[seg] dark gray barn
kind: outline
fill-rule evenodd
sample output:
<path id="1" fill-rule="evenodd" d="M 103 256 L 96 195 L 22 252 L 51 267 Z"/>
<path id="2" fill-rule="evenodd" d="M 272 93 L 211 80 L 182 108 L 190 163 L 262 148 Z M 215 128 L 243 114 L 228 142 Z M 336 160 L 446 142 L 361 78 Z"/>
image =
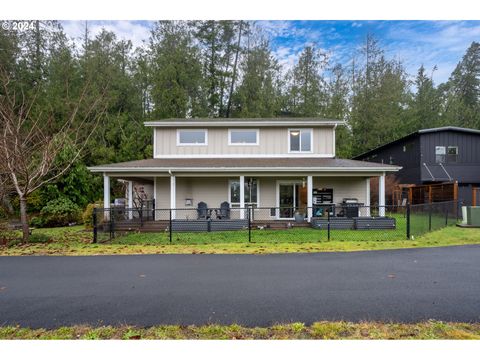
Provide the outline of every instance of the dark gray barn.
<path id="1" fill-rule="evenodd" d="M 353 159 L 403 166 L 401 170 L 395 175 L 401 184 L 424 184 L 439 183 L 449 181 L 458 181 L 458 198 L 468 205 L 472 204 L 472 187 L 480 187 L 480 130 L 455 127 L 445 127 L 419 130 L 404 137 L 357 156 Z"/>

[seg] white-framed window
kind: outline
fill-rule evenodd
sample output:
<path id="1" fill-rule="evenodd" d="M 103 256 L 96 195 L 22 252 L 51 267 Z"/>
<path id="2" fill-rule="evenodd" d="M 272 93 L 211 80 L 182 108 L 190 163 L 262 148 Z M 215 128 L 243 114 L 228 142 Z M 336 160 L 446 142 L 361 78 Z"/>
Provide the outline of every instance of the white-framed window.
<path id="1" fill-rule="evenodd" d="M 290 153 L 312 153 L 313 133 L 312 129 L 288 129 L 288 144 Z"/>
<path id="2" fill-rule="evenodd" d="M 244 197 L 244 201 L 245 205 L 250 205 L 259 206 L 259 183 L 258 179 L 254 178 L 245 177 Z M 229 202 L 232 207 L 240 207 L 240 179 L 231 179 L 229 182 Z"/>
<path id="3" fill-rule="evenodd" d="M 259 129 L 229 129 L 228 134 L 228 145 L 239 145 L 244 146 L 259 145 Z"/>
<path id="4" fill-rule="evenodd" d="M 177 129 L 177 146 L 203 146 L 208 144 L 208 133 L 206 129 Z"/>
<path id="5" fill-rule="evenodd" d="M 438 163 L 445 163 L 446 157 L 446 147 L 444 146 L 435 146 L 435 162 Z"/>
<path id="6" fill-rule="evenodd" d="M 458 146 L 448 146 L 447 151 L 447 160 L 449 163 L 453 163 L 457 162 L 458 156 Z"/>

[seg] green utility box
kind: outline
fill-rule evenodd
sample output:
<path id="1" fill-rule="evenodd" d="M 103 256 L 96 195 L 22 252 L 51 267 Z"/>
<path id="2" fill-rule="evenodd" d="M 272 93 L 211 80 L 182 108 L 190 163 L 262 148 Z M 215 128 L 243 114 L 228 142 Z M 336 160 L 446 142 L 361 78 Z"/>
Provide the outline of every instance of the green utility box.
<path id="1" fill-rule="evenodd" d="M 467 208 L 467 225 L 478 226 L 480 226 L 480 206 L 474 206 L 476 207 L 470 206 L 468 207 Z"/>

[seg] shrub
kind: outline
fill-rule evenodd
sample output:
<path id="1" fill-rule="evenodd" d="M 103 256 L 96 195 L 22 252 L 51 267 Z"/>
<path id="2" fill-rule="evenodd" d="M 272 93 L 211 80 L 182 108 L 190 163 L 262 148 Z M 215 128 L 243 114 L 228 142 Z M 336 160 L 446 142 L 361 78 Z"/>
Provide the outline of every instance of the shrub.
<path id="1" fill-rule="evenodd" d="M 45 219 L 41 217 L 35 216 L 30 219 L 30 226 L 35 227 L 36 227 L 40 228 L 45 226 Z"/>
<path id="2" fill-rule="evenodd" d="M 93 209 L 96 208 L 102 208 L 103 206 L 103 202 L 96 202 L 98 203 L 94 203 L 88 204 L 85 210 L 82 215 L 82 219 L 84 224 L 87 229 L 89 229 L 93 228 Z M 97 223 L 101 222 L 103 218 L 103 213 L 101 212 L 97 212 Z"/>
<path id="3" fill-rule="evenodd" d="M 67 198 L 60 198 L 50 201 L 41 209 L 40 216 L 44 222 L 44 226 L 66 226 L 72 223 L 78 222 L 80 219 L 80 213 L 81 211 L 78 205 L 77 205 Z"/>
<path id="4" fill-rule="evenodd" d="M 11 246 L 16 244 L 20 242 L 18 235 L 15 231 L 4 229 L 1 225 L 0 228 L 0 246 Z"/>
<path id="5" fill-rule="evenodd" d="M 35 230 L 30 236 L 28 241 L 30 242 L 28 243 L 47 243 L 51 242 L 50 236 L 46 234 L 39 233 L 35 233 Z"/>

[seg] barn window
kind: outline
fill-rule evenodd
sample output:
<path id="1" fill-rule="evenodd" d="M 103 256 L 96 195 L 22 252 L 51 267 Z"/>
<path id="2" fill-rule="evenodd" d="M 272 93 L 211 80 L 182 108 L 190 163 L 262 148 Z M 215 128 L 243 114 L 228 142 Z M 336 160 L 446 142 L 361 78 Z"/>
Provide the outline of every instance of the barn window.
<path id="1" fill-rule="evenodd" d="M 446 155 L 446 147 L 444 146 L 436 146 L 435 149 L 435 159 L 436 163 L 445 163 Z"/>
<path id="2" fill-rule="evenodd" d="M 458 146 L 448 146 L 447 153 L 447 161 L 452 163 L 457 162 L 458 152 Z"/>

